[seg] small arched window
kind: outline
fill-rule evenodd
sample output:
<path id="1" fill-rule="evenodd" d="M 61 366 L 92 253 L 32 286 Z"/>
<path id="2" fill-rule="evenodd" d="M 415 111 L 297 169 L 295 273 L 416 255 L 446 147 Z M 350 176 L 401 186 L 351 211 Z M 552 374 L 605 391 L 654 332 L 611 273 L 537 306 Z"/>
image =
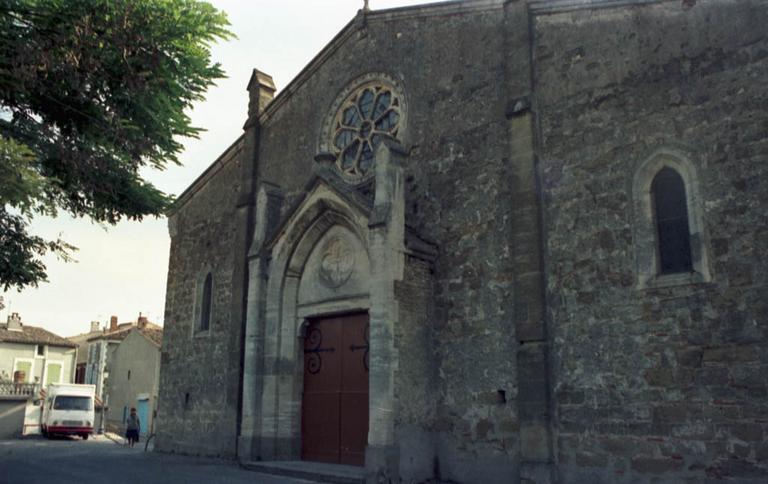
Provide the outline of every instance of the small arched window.
<path id="1" fill-rule="evenodd" d="M 704 224 L 704 211 L 696 167 L 683 152 L 662 148 L 640 163 L 635 172 L 633 183 L 633 241 L 639 289 L 704 283 L 713 280 L 708 264 L 709 240 Z"/>
<path id="2" fill-rule="evenodd" d="M 202 297 L 200 317 L 199 328 L 200 331 L 206 331 L 210 328 L 211 310 L 212 286 L 212 275 L 209 271 L 205 278 L 202 291 Z"/>
<path id="3" fill-rule="evenodd" d="M 658 259 L 658 269 L 660 275 L 688 272 L 693 272 L 686 189 L 683 178 L 672 168 L 664 167 L 656 174 L 651 185 L 657 241 Z"/>

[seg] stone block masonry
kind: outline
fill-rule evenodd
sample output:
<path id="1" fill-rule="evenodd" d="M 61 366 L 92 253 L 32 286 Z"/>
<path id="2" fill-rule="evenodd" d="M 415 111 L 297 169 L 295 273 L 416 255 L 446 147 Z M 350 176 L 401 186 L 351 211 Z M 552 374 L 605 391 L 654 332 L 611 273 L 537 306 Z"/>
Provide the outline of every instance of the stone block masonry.
<path id="1" fill-rule="evenodd" d="M 362 11 L 275 99 L 270 77 L 255 70 L 245 132 L 182 197 L 169 221 L 172 235 L 158 421 L 158 450 L 255 459 L 299 459 L 302 451 L 303 327 L 314 318 L 366 312 L 371 320 L 369 425 L 365 472 L 370 481 L 490 483 L 594 483 L 765 482 L 768 477 L 768 358 L 767 299 L 768 208 L 768 6 L 764 1 L 568 0 L 538 1 L 469 0 L 383 11 Z M 370 179 L 348 180 L 333 154 L 340 104 L 376 85 L 397 93 L 399 133 L 377 149 Z M 690 241 L 690 270 L 669 275 L 660 270 L 652 185 L 656 173 L 666 166 L 682 178 Z M 213 274 L 211 328 L 198 331 L 202 280 Z M 358 275 L 329 286 L 318 279 L 319 269 L 341 271 L 348 264 Z M 340 250 L 327 260 L 322 248 L 332 234 L 347 239 L 353 257 Z"/>
<path id="2" fill-rule="evenodd" d="M 548 295 L 553 332 L 554 390 L 559 471 L 562 482 L 700 482 L 723 479 L 739 482 L 761 482 L 768 477 L 765 456 L 767 389 L 766 370 L 766 267 L 763 259 L 754 256 L 767 250 L 768 219 L 765 215 L 768 101 L 762 81 L 768 74 L 768 38 L 764 27 L 768 14 L 763 1 L 690 3 L 664 2 L 640 7 L 554 13 L 536 17 L 534 51 L 536 94 L 542 141 L 540 154 L 545 206 Z M 632 176 L 655 149 L 666 147 L 678 153 L 695 169 L 700 197 L 689 210 L 701 210 L 712 277 L 707 281 L 642 288 L 638 283 L 637 193 L 633 193 Z M 725 29 L 719 19 L 740 19 L 736 25 Z"/>

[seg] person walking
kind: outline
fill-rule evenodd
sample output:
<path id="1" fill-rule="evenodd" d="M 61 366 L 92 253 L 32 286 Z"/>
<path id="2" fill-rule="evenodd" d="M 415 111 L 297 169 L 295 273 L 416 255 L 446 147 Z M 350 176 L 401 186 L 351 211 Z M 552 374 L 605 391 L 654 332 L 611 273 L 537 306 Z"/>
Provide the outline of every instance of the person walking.
<path id="1" fill-rule="evenodd" d="M 132 407 L 130 410 L 130 414 L 127 419 L 126 426 L 126 437 L 128 441 L 128 446 L 133 447 L 135 443 L 139 441 L 140 424 L 141 426 L 140 420 L 136 413 L 136 408 Z"/>

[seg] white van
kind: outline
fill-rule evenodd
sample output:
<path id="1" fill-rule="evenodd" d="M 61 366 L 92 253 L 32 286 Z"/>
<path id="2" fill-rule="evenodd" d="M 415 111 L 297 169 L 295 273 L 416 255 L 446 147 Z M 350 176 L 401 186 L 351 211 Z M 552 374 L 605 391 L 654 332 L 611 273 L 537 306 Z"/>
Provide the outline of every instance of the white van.
<path id="1" fill-rule="evenodd" d="M 80 435 L 85 441 L 89 437 L 93 430 L 95 418 L 94 405 L 95 385 L 73 384 L 50 384 L 46 390 L 46 395 L 43 405 L 41 423 L 43 435 L 49 438 L 53 435 Z"/>

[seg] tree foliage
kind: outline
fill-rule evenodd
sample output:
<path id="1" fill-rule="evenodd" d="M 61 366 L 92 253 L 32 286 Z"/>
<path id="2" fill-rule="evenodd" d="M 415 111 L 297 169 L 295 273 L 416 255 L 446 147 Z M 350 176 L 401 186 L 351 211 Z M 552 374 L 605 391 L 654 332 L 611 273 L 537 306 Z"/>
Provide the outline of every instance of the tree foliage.
<path id="1" fill-rule="evenodd" d="M 160 216 L 173 200 L 141 177 L 139 170 L 145 166 L 162 169 L 170 163 L 178 164 L 182 137 L 197 137 L 201 129 L 193 127 L 186 112 L 223 73 L 219 65 L 211 62 L 209 46 L 216 40 L 230 38 L 226 16 L 205 2 L 194 0 L 0 0 L 0 203 L 0 286 L 22 288 L 45 280 L 45 267 L 38 258 L 50 250 L 64 257 L 74 248 L 60 241 L 47 241 L 28 234 L 28 225 L 35 215 L 55 215 L 58 210 L 112 224 L 124 218 L 138 220 L 148 215 Z"/>

